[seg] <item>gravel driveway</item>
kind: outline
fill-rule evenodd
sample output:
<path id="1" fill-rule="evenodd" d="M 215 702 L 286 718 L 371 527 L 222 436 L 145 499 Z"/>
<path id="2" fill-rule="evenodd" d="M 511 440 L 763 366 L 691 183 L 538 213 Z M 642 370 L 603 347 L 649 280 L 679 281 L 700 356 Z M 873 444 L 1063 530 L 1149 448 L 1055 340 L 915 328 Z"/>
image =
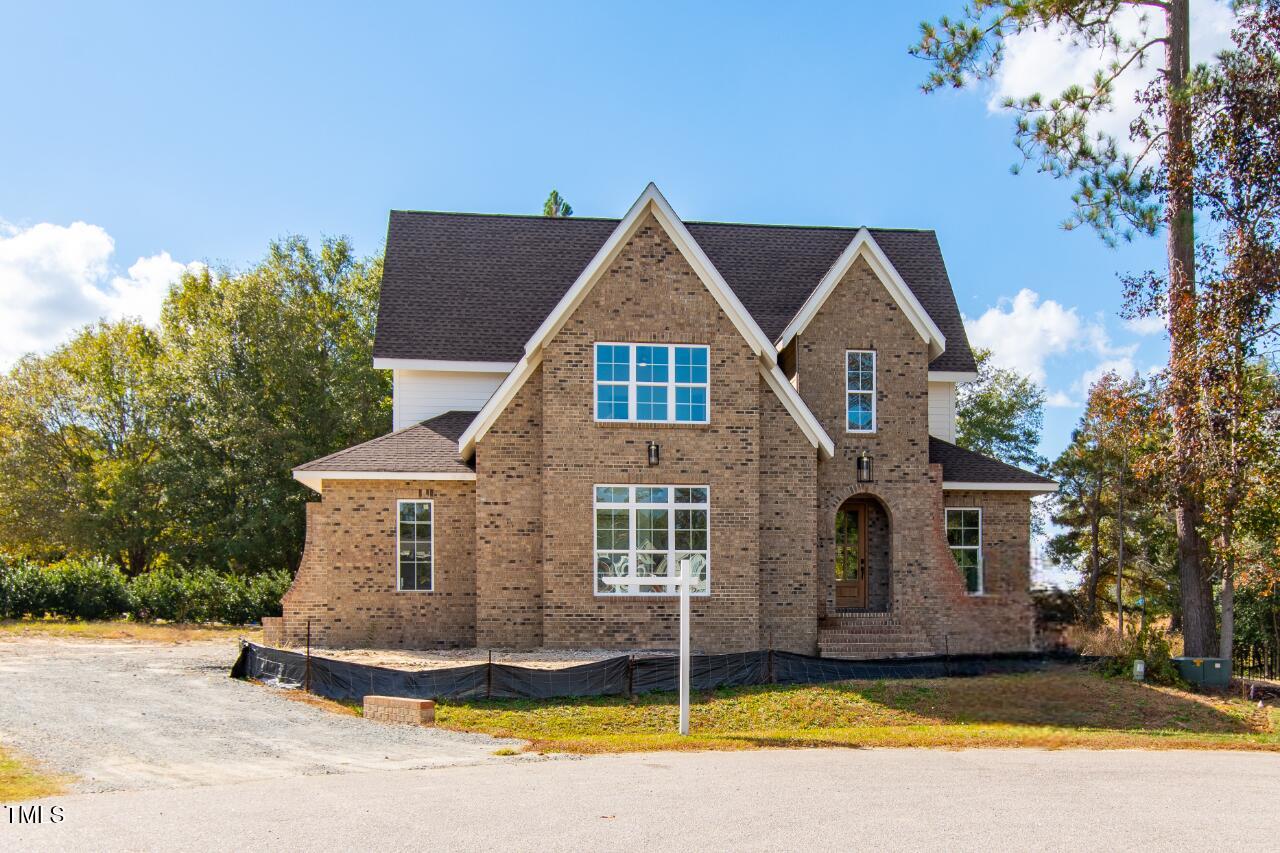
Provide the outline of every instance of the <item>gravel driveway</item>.
<path id="1" fill-rule="evenodd" d="M 0 741 L 45 763 L 49 768 L 78 776 L 75 791 L 100 791 L 217 784 L 295 776 L 471 764 L 495 759 L 492 752 L 507 743 L 484 736 L 373 723 L 328 712 L 286 699 L 274 690 L 230 679 L 227 674 L 238 650 L 234 641 L 196 642 L 181 644 L 18 638 L 0 642 Z"/>

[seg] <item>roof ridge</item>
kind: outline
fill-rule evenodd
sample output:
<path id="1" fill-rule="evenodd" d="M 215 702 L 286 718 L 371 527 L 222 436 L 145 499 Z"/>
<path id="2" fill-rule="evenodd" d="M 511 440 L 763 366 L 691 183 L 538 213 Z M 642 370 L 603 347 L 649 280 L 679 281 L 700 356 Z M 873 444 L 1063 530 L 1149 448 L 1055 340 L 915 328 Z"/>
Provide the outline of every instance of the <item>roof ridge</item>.
<path id="1" fill-rule="evenodd" d="M 865 228 L 870 231 L 881 232 L 923 234 L 936 234 L 936 230 L 931 228 L 911 228 L 868 225 L 846 225 L 748 222 L 725 220 L 683 220 L 686 225 L 713 225 L 738 227 L 827 231 L 847 231 L 856 232 Z M 483 218 L 555 221 L 559 222 L 580 221 L 620 223 L 621 219 L 614 217 L 573 216 L 565 217 L 549 217 L 542 214 L 523 214 L 491 212 L 428 210 L 417 210 L 393 208 L 391 213 L 425 216 L 449 216 Z"/>

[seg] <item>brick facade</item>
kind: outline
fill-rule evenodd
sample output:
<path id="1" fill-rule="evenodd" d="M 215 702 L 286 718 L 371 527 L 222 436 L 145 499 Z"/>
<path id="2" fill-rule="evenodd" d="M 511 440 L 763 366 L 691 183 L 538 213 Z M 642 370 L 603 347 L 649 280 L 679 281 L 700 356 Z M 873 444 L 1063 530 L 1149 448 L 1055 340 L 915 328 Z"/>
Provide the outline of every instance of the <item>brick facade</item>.
<path id="1" fill-rule="evenodd" d="M 693 645 L 698 651 L 721 652 L 769 647 L 814 653 L 821 625 L 834 619 L 834 528 L 836 511 L 852 496 L 869 500 L 870 610 L 886 611 L 887 624 L 914 649 L 959 652 L 1030 648 L 1031 610 L 1028 592 L 1029 499 L 1021 492 L 943 492 L 941 467 L 929 463 L 927 347 L 871 268 L 859 259 L 781 360 L 785 371 L 835 444 L 834 459 L 822 459 L 762 377 L 758 358 L 658 221 L 648 214 L 584 299 L 542 348 L 540 364 L 475 447 L 476 482 L 325 481 L 322 501 L 309 505 L 306 554 L 274 635 L 297 644 L 310 617 L 314 645 L 674 648 L 679 607 L 674 597 L 610 597 L 594 592 L 593 489 L 596 484 L 684 484 L 710 487 L 710 596 L 693 599 Z M 710 354 L 710 423 L 705 425 L 598 423 L 594 420 L 593 347 L 598 342 L 706 344 Z M 436 500 L 436 590 L 428 594 L 395 591 L 395 499 L 420 496 Z M 987 595 L 968 596 L 946 545 L 943 506 L 982 506 Z M 845 432 L 845 350 L 866 348 L 877 352 L 877 430 L 866 435 Z M 874 483 L 856 483 L 855 458 L 865 451 L 875 460 Z M 647 465 L 646 444 L 661 445 L 660 465 Z"/>
<path id="2" fill-rule="evenodd" d="M 476 484 L 462 481 L 327 480 L 322 501 L 307 504 L 307 529 L 304 556 L 293 585 L 284 598 L 284 620 L 273 628 L 280 644 L 302 645 L 310 619 L 312 645 L 423 648 L 471 647 L 475 645 Z M 397 501 L 401 499 L 433 500 L 434 582 L 432 591 L 397 591 Z"/>
<path id="3" fill-rule="evenodd" d="M 549 646 L 674 648 L 678 642 L 678 606 L 674 597 L 597 596 L 594 591 L 593 487 L 603 483 L 708 485 L 710 489 L 710 570 L 712 596 L 693 600 L 693 646 L 702 650 L 749 650 L 759 646 L 759 489 L 761 380 L 750 347 L 660 225 L 650 215 L 543 351 L 542 502 L 557 511 L 545 514 L 543 542 L 544 643 Z M 707 343 L 710 357 L 710 424 L 682 426 L 594 422 L 593 350 L 595 342 Z M 660 443 L 661 464 L 648 467 L 646 445 L 650 440 Z M 478 444 L 477 457 L 485 455 L 487 438 Z"/>
<path id="4" fill-rule="evenodd" d="M 902 626 L 923 631 L 936 652 L 983 652 L 1029 648 L 1029 495 L 1016 492 L 954 493 L 941 491 L 941 470 L 928 463 L 927 380 L 929 355 L 921 338 L 865 260 L 856 261 L 797 340 L 792 368 L 798 391 L 835 442 L 835 457 L 818 463 L 818 606 L 821 617 L 835 616 L 834 549 L 835 513 L 849 497 L 868 496 L 888 514 L 891 612 Z M 984 518 L 984 535 L 995 552 L 991 557 L 998 586 L 987 596 L 969 596 L 944 540 L 942 505 L 979 495 L 999 510 Z M 845 353 L 849 350 L 874 350 L 877 355 L 876 431 L 869 434 L 845 432 Z M 865 451 L 873 459 L 874 483 L 856 482 L 856 458 Z"/>

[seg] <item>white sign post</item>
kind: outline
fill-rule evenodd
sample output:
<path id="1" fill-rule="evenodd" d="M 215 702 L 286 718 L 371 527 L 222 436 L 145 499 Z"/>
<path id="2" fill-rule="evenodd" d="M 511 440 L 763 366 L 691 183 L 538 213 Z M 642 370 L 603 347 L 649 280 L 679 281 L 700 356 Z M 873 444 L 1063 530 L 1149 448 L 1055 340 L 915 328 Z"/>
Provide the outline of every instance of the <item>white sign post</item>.
<path id="1" fill-rule="evenodd" d="M 611 585 L 628 587 L 653 586 L 674 584 L 678 586 L 680 599 L 679 640 L 679 732 L 683 737 L 689 734 L 690 672 L 690 599 L 691 589 L 696 580 L 692 572 L 692 561 L 688 558 L 680 560 L 680 575 L 674 578 L 652 577 L 638 577 L 628 578 L 602 577 L 602 581 Z"/>

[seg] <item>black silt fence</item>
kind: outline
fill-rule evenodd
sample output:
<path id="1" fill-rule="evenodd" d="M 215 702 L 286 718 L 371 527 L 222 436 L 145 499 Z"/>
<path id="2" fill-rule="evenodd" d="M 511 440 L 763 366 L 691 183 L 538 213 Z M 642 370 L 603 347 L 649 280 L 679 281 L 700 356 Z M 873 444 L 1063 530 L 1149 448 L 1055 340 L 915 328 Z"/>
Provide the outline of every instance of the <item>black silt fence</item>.
<path id="1" fill-rule="evenodd" d="M 556 669 L 548 669 L 499 663 L 480 663 L 417 671 L 407 671 L 310 656 L 242 642 L 240 654 L 231 671 L 232 677 L 251 678 L 287 688 L 309 684 L 310 693 L 336 700 L 360 701 L 367 695 L 441 699 L 525 698 L 629 695 L 678 689 L 678 661 L 675 656 L 647 657 L 623 656 Z M 768 684 L 792 685 L 857 680 L 959 677 L 1038 671 L 1054 663 L 1097 660 L 1063 653 L 1020 653 L 858 661 L 822 658 L 771 650 L 741 653 L 691 656 L 691 687 L 696 690 Z"/>

